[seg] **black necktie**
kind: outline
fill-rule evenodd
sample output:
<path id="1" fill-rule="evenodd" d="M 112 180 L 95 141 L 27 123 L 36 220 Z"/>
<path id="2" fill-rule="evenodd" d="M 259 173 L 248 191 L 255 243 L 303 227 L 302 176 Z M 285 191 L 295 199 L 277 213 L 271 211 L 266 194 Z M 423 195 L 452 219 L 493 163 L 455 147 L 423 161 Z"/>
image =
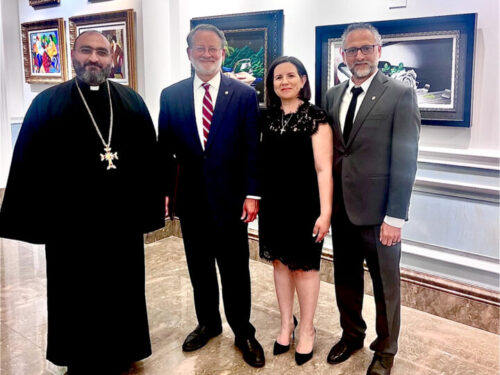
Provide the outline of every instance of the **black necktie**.
<path id="1" fill-rule="evenodd" d="M 351 130 L 352 130 L 354 116 L 358 97 L 363 91 L 364 90 L 360 87 L 352 87 L 351 91 L 352 93 L 352 97 L 347 113 L 345 120 L 343 134 L 344 142 L 347 144 Z"/>

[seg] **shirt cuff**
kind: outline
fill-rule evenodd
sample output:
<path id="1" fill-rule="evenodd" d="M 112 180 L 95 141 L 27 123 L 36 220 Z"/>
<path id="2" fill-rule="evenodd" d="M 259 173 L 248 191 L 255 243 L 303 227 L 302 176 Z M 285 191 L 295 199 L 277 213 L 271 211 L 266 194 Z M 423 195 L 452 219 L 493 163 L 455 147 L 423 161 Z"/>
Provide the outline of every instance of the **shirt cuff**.
<path id="1" fill-rule="evenodd" d="M 403 219 L 391 217 L 386 215 L 384 219 L 384 222 L 389 225 L 394 227 L 401 228 L 404 226 L 405 220 Z"/>
<path id="2" fill-rule="evenodd" d="M 259 196 L 247 195 L 246 198 L 255 199 L 255 200 L 259 200 L 262 198 Z"/>

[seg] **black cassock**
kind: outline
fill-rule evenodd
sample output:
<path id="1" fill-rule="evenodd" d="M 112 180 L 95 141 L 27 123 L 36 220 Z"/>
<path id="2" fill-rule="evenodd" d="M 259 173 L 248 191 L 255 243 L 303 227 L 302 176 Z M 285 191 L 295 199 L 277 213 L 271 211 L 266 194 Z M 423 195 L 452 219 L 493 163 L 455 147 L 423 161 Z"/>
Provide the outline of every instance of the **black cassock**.
<path id="1" fill-rule="evenodd" d="M 47 359 L 60 366 L 85 361 L 124 362 L 140 360 L 151 354 L 146 307 L 143 234 L 164 225 L 164 203 L 156 179 L 156 137 L 150 115 L 141 97 L 128 87 L 110 82 L 114 119 L 111 147 L 119 156 L 113 162 L 117 168 L 108 170 L 106 161 L 101 160 L 104 149 L 76 87 L 75 79 L 45 90 L 35 98 L 26 115 L 17 141 L 0 216 L 0 236 L 33 243 L 46 244 L 48 319 Z M 99 91 L 92 91 L 86 84 L 78 81 L 104 138 L 108 139 L 110 110 L 106 84 L 101 84 Z"/>

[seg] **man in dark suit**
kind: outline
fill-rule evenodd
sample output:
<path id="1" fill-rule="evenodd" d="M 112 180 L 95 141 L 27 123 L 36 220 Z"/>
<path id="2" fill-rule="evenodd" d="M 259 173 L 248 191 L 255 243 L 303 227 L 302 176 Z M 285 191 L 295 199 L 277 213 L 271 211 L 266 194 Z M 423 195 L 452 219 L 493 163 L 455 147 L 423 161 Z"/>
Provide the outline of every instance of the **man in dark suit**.
<path id="1" fill-rule="evenodd" d="M 366 374 L 390 374 L 397 348 L 400 325 L 400 280 L 399 265 L 401 253 L 401 229 L 408 216 L 409 203 L 416 172 L 420 119 L 415 90 L 379 73 L 377 67 L 381 52 L 381 36 L 371 24 L 352 24 L 343 33 L 343 59 L 353 75 L 351 79 L 330 89 L 326 95 L 326 108 L 333 124 L 334 134 L 334 203 L 332 221 L 336 297 L 343 331 L 341 340 L 332 347 L 327 359 L 330 364 L 343 362 L 354 352 L 363 347 L 366 325 L 362 317 L 364 274 L 363 263 L 366 259 L 372 280 L 376 305 L 376 326 L 377 338 L 369 347 L 376 352 Z"/>
<path id="2" fill-rule="evenodd" d="M 187 38 L 187 53 L 195 72 L 195 76 L 179 82 L 162 91 L 159 123 L 159 140 L 161 156 L 166 168 L 165 179 L 165 190 L 167 205 L 174 200 L 175 212 L 180 220 L 187 262 L 193 288 L 198 325 L 187 337 L 183 345 L 183 351 L 194 351 L 204 346 L 211 338 L 223 332 L 219 310 L 219 292 L 215 262 L 219 269 L 226 318 L 235 335 L 235 345 L 242 351 L 244 360 L 253 367 L 263 367 L 265 362 L 263 349 L 255 338 L 255 329 L 250 322 L 251 301 L 247 223 L 255 219 L 259 208 L 256 187 L 256 166 L 258 139 L 257 125 L 258 111 L 258 102 L 255 89 L 221 74 L 220 70 L 225 54 L 224 46 L 226 42 L 223 32 L 211 25 L 199 25 L 190 32 Z"/>

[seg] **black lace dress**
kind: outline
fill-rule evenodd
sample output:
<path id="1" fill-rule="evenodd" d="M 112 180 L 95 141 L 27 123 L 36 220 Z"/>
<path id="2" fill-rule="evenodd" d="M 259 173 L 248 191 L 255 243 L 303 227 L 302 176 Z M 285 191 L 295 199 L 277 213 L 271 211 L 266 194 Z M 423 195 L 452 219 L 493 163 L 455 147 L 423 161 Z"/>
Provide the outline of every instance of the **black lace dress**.
<path id="1" fill-rule="evenodd" d="M 319 270 L 321 253 L 323 242 L 317 243 L 312 235 L 315 223 L 320 214 L 320 203 L 311 136 L 316 133 L 321 123 L 327 123 L 326 113 L 316 106 L 306 102 L 300 105 L 296 113 L 284 115 L 280 108 L 269 109 L 263 113 L 261 125 L 261 161 L 260 165 L 261 177 L 261 198 L 259 216 L 259 234 L 260 256 L 268 261 L 279 260 L 291 270 Z"/>

